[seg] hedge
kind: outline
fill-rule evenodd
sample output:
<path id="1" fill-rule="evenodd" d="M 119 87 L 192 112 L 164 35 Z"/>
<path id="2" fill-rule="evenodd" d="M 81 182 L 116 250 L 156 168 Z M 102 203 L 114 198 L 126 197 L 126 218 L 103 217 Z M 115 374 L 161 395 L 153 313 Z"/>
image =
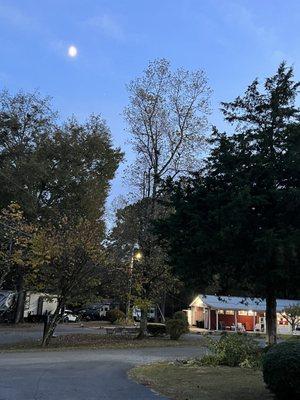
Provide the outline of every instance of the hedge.
<path id="1" fill-rule="evenodd" d="M 288 398 L 293 399 L 300 398 L 300 340 L 293 340 L 291 341 L 286 341 L 271 347 L 263 357 L 263 374 L 264 380 L 269 390 L 275 394 L 278 399 L 286 399 Z"/>
<path id="2" fill-rule="evenodd" d="M 161 323 L 148 323 L 147 326 L 147 330 L 150 335 L 155 336 L 161 336 L 166 334 L 166 325 Z"/>
<path id="3" fill-rule="evenodd" d="M 106 319 L 112 323 L 114 323 L 118 320 L 122 320 L 125 319 L 125 315 L 121 310 L 115 309 L 111 309 L 113 310 L 109 310 L 106 314 Z"/>

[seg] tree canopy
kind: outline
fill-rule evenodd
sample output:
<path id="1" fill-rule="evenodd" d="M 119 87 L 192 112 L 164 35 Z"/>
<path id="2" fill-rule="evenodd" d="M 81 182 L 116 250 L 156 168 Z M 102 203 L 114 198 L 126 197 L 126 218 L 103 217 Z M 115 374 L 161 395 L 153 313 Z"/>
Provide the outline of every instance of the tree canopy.
<path id="1" fill-rule="evenodd" d="M 91 292 L 95 291 L 98 286 L 101 279 L 100 272 L 100 267 L 104 262 L 104 250 L 100 243 L 103 238 L 102 228 L 93 221 L 87 220 L 82 218 L 76 221 L 63 217 L 58 224 L 53 225 L 51 224 L 40 230 L 34 238 L 32 248 L 32 262 L 35 268 L 35 276 L 32 282 L 32 289 L 57 296 L 58 301 L 56 310 L 53 317 L 50 321 L 47 332 L 44 338 L 43 343 L 47 345 L 58 321 L 60 317 L 61 310 L 70 302 L 75 303 L 78 298 L 86 301 L 90 299 Z"/>
<path id="2" fill-rule="evenodd" d="M 210 91 L 205 74 L 202 70 L 190 71 L 182 68 L 172 71 L 169 60 L 164 59 L 158 59 L 149 63 L 143 74 L 128 84 L 129 103 L 124 112 L 129 131 L 131 135 L 131 142 L 136 153 L 136 158 L 130 169 L 130 179 L 139 190 L 139 194 L 143 197 L 155 197 L 159 182 L 168 175 L 177 176 L 195 169 L 199 161 L 199 151 L 204 145 L 204 133 L 207 127 L 207 118 L 209 111 L 209 103 Z"/>
<path id="3" fill-rule="evenodd" d="M 49 98 L 44 98 L 38 93 L 19 93 L 12 95 L 3 90 L 0 94 L 0 208 L 6 207 L 11 201 L 17 202 L 22 208 L 26 217 L 32 220 L 44 221 L 55 218 L 59 215 L 69 215 L 96 219 L 102 217 L 110 183 L 122 158 L 121 150 L 113 147 L 110 132 L 105 122 L 100 116 L 94 115 L 90 116 L 85 123 L 79 123 L 74 117 L 63 123 L 57 123 L 57 113 L 54 112 Z"/>

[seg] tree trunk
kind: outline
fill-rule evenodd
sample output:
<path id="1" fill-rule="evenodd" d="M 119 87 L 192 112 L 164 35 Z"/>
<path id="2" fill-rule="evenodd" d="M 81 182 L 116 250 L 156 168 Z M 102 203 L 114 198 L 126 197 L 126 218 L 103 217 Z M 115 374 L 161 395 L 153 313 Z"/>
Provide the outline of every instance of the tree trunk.
<path id="1" fill-rule="evenodd" d="M 139 333 L 137 337 L 137 339 L 142 339 L 146 336 L 147 326 L 147 315 L 148 313 L 146 309 L 142 308 L 141 311 L 141 317 L 140 324 Z"/>
<path id="2" fill-rule="evenodd" d="M 15 312 L 14 323 L 17 324 L 21 322 L 24 322 L 24 314 L 25 298 L 26 292 L 25 292 L 22 287 L 18 292 L 17 299 L 16 310 Z M 23 285 L 22 286 L 23 288 Z"/>
<path id="3" fill-rule="evenodd" d="M 53 335 L 60 318 L 61 317 L 60 312 L 62 308 L 62 303 L 59 302 L 55 311 L 53 315 L 49 315 L 45 316 L 46 320 L 45 321 L 43 336 L 42 343 L 42 347 L 46 347 L 48 346 Z"/>
<path id="4" fill-rule="evenodd" d="M 162 316 L 161 314 L 162 322 L 165 322 L 166 300 L 166 290 L 164 290 L 163 297 L 162 296 L 161 311 L 160 309 Z"/>
<path id="5" fill-rule="evenodd" d="M 276 298 L 273 293 L 268 293 L 266 299 L 266 326 L 267 340 L 267 344 L 270 345 L 276 344 L 277 340 L 277 324 L 276 303 Z"/>
<path id="6" fill-rule="evenodd" d="M 293 333 L 295 329 L 296 322 L 297 321 L 293 320 L 291 322 L 291 327 L 292 333 Z"/>

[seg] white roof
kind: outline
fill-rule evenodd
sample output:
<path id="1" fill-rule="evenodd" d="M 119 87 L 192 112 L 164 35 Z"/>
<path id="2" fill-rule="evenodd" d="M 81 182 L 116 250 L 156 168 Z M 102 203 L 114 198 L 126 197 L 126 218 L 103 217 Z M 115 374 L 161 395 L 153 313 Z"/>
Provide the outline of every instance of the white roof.
<path id="1" fill-rule="evenodd" d="M 198 295 L 189 306 L 197 305 L 201 307 L 209 307 L 213 309 L 235 310 L 260 311 L 266 311 L 266 300 L 259 298 L 253 298 L 226 296 L 204 295 Z M 277 311 L 282 311 L 286 307 L 292 305 L 300 305 L 300 300 L 277 299 Z"/>

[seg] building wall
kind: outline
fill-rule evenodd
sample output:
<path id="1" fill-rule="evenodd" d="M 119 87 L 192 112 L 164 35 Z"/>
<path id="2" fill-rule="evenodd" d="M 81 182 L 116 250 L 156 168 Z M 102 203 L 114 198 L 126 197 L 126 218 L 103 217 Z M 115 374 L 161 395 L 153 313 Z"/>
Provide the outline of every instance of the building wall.
<path id="1" fill-rule="evenodd" d="M 209 318 L 210 322 L 211 329 L 216 329 L 216 315 L 215 310 L 211 310 L 210 314 L 204 300 L 203 302 L 201 296 L 197 296 L 191 304 L 191 324 L 195 326 L 197 321 L 204 321 L 204 325 L 205 329 L 209 329 Z M 254 320 L 253 311 L 245 311 L 241 309 L 237 314 L 237 322 L 243 324 L 247 331 L 254 331 L 256 324 L 259 324 L 261 328 L 265 331 L 266 327 L 265 317 L 265 313 L 263 311 L 259 311 L 255 312 L 256 315 Z M 224 313 L 218 314 L 218 321 L 222 323 L 224 328 L 228 326 L 229 330 L 231 326 L 235 325 L 235 316 L 232 310 L 230 315 L 230 310 L 220 310 L 219 311 Z M 282 316 L 279 312 L 277 315 L 277 332 L 280 334 L 292 334 L 291 326 Z"/>
<path id="2" fill-rule="evenodd" d="M 192 323 L 192 325 L 196 325 L 196 322 L 199 321 L 203 321 L 204 319 L 203 308 L 201 307 L 196 306 L 192 306 L 191 309 L 192 319 L 191 317 Z"/>
<path id="3" fill-rule="evenodd" d="M 245 327 L 246 331 L 253 331 L 254 329 L 254 317 L 252 316 L 244 316 L 238 315 L 237 320 L 238 323 L 242 323 Z"/>
<path id="4" fill-rule="evenodd" d="M 226 326 L 230 326 L 229 327 L 235 324 L 235 319 L 234 315 L 220 314 L 218 314 L 218 318 L 219 324 L 220 327 L 220 323 L 224 326 L 224 330 Z"/>
<path id="5" fill-rule="evenodd" d="M 216 324 L 216 310 L 210 310 L 210 316 L 211 320 L 210 322 L 211 330 L 215 330 L 217 329 Z"/>
<path id="6" fill-rule="evenodd" d="M 254 315 L 237 315 L 237 322 L 242 323 L 247 331 L 253 331 L 256 322 L 258 322 L 258 318 L 256 315 L 254 323 Z M 225 314 L 218 314 L 218 325 L 220 330 L 220 325 L 223 325 L 224 329 L 231 326 L 235 325 L 235 318 L 234 314 L 232 315 L 224 313 Z M 204 316 L 203 308 L 191 306 L 192 321 L 192 325 L 196 325 L 196 321 L 201 321 L 205 319 Z M 217 329 L 216 324 L 216 310 L 210 310 L 210 314 L 211 328 L 213 330 Z M 208 329 L 208 318 L 206 318 L 205 328 Z"/>

